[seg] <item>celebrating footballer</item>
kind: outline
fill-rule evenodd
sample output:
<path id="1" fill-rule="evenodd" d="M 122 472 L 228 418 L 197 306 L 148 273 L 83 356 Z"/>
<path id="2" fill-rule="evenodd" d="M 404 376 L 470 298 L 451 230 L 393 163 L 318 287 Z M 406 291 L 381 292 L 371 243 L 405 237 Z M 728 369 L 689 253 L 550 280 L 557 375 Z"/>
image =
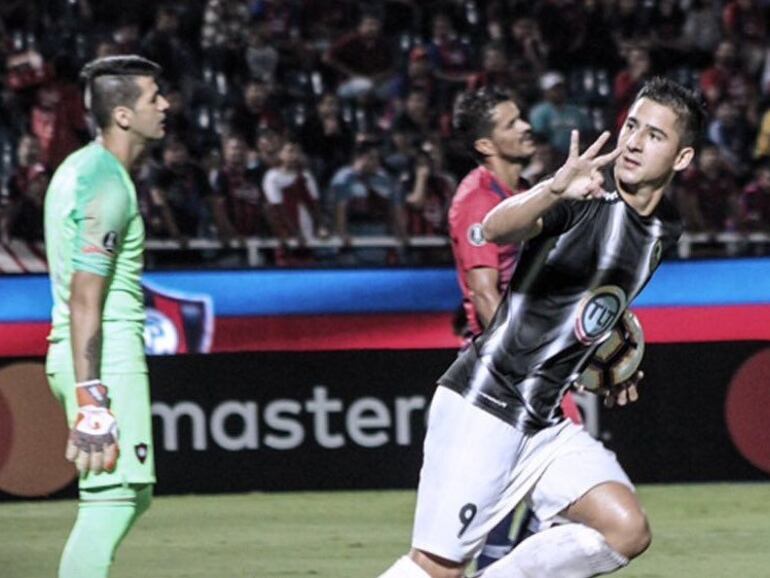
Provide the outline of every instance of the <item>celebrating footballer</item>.
<path id="1" fill-rule="evenodd" d="M 582 578 L 614 572 L 645 551 L 652 539 L 648 521 L 630 481 L 612 453 L 579 426 L 564 418 L 558 404 L 659 265 L 661 255 L 676 243 L 681 232 L 680 219 L 665 193 L 673 177 L 691 163 L 704 120 L 703 108 L 695 93 L 667 79 L 655 78 L 643 86 L 630 109 L 613 151 L 601 154 L 611 135 L 604 133 L 581 154 L 578 133 L 573 131 L 568 159 L 551 178 L 498 204 L 483 220 L 483 239 L 498 244 L 524 242 L 517 266 L 501 302 L 487 328 L 439 379 L 431 408 L 414 519 L 411 551 L 393 564 L 380 578 L 459 578 L 484 543 L 487 534 L 518 502 L 527 501 L 539 521 L 538 531 L 477 576 L 485 578 Z M 515 122 L 488 133 L 476 133 L 473 147 L 481 154 L 493 154 L 507 143 L 506 130 L 514 131 Z M 609 398 L 634 400 L 637 377 L 606 391 Z M 503 102 L 489 111 L 488 127 L 506 108 Z"/>

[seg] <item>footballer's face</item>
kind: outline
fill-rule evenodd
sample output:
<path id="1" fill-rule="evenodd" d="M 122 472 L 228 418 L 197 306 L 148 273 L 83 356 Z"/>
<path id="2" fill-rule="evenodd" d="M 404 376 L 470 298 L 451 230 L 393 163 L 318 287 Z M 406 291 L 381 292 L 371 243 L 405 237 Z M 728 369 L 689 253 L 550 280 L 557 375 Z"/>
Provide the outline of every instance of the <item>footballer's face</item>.
<path id="1" fill-rule="evenodd" d="M 133 106 L 132 111 L 131 129 L 137 134 L 147 140 L 154 140 L 162 138 L 165 133 L 165 117 L 169 104 L 165 97 L 161 94 L 154 78 L 150 76 L 138 76 L 135 80 L 141 90 L 141 94 Z"/>
<path id="2" fill-rule="evenodd" d="M 675 172 L 683 170 L 687 167 L 692 159 L 694 152 L 693 147 L 681 147 L 680 142 L 681 136 L 677 113 L 669 107 L 646 98 L 642 98 L 633 103 L 618 139 L 622 151 L 615 164 L 615 174 L 625 191 L 631 193 L 636 191 L 641 187 L 649 186 L 656 188 L 664 186 Z"/>
<path id="3" fill-rule="evenodd" d="M 496 105 L 493 111 L 492 119 L 495 124 L 489 139 L 479 139 L 483 141 L 489 141 L 490 149 L 480 151 L 488 156 L 495 156 L 507 162 L 518 163 L 530 158 L 535 153 L 535 143 L 532 137 L 531 126 L 524 120 L 518 107 L 513 101 L 504 101 Z"/>

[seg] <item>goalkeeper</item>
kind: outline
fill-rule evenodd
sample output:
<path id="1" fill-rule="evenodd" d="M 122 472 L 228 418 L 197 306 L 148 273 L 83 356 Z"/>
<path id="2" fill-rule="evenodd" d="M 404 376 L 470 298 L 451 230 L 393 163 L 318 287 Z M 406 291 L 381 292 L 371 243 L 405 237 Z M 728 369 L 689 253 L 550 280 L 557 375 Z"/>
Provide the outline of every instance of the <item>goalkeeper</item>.
<path id="1" fill-rule="evenodd" d="M 66 457 L 78 468 L 80 497 L 78 514 L 60 561 L 59 578 L 107 578 L 116 548 L 140 515 L 149 507 L 155 480 L 149 390 L 143 335 L 145 314 L 140 280 L 143 259 L 144 229 L 134 186 L 128 171 L 149 142 L 163 137 L 167 100 L 160 94 L 156 81 L 160 66 L 139 56 L 118 56 L 96 60 L 85 66 L 81 74 L 86 84 L 86 104 L 100 133 L 95 141 L 69 156 L 56 171 L 45 197 L 45 234 L 53 297 L 53 321 L 46 367 L 51 389 L 64 406 L 71 429 L 66 446 Z"/>

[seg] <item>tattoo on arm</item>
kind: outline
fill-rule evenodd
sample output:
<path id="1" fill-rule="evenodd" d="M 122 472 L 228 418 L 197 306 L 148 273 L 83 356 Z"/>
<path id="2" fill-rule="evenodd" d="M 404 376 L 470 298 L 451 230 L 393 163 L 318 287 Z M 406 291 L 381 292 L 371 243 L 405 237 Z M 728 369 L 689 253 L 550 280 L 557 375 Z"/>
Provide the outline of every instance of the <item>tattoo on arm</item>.
<path id="1" fill-rule="evenodd" d="M 98 379 L 100 376 L 101 354 L 102 332 L 100 327 L 95 334 L 90 337 L 87 343 L 85 355 L 88 363 L 88 371 L 87 380 Z"/>

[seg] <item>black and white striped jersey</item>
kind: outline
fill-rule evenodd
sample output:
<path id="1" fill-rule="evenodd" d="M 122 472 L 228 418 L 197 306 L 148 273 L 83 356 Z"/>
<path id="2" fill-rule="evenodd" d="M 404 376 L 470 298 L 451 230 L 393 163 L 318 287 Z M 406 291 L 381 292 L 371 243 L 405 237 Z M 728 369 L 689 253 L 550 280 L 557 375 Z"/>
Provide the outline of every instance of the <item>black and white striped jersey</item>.
<path id="1" fill-rule="evenodd" d="M 438 383 L 456 391 L 481 408 L 523 431 L 535 431 L 561 421 L 560 399 L 577 377 L 598 345 L 613 327 L 626 307 L 640 292 L 658 266 L 662 254 L 675 244 L 681 233 L 680 218 L 674 206 L 664 196 L 651 216 L 640 216 L 615 190 L 608 190 L 601 198 L 582 202 L 564 200 L 544 215 L 542 233 L 526 243 L 504 297 L 489 326 L 441 377 Z M 614 189 L 612 176 L 604 181 Z"/>

